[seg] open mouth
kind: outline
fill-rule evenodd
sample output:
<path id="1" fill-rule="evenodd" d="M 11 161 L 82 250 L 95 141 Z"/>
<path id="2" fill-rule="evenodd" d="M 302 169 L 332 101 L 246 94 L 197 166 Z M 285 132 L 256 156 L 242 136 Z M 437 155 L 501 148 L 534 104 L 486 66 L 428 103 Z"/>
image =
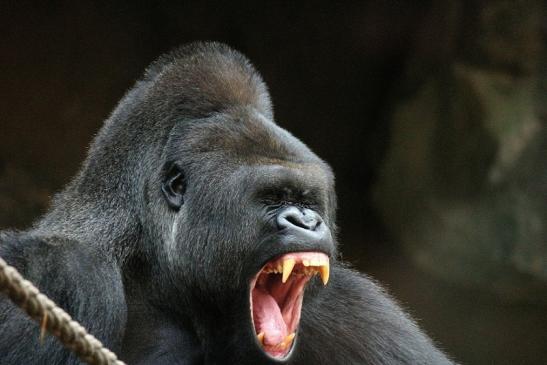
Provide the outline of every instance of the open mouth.
<path id="1" fill-rule="evenodd" d="M 270 356 L 281 359 L 288 355 L 294 342 L 300 319 L 304 290 L 307 283 L 314 275 L 319 274 L 324 285 L 328 282 L 330 270 L 328 255 L 317 252 L 292 252 L 276 258 L 266 263 L 255 277 L 251 283 L 250 303 L 253 323 L 256 337 L 265 352 Z"/>

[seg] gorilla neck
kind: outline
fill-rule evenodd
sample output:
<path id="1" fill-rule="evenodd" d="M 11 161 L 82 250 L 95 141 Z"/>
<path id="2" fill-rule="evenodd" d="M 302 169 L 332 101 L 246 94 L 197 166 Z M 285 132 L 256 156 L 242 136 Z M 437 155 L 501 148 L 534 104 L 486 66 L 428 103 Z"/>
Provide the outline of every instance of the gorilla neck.
<path id="1" fill-rule="evenodd" d="M 65 190 L 54 199 L 52 208 L 34 227 L 33 232 L 47 236 L 63 236 L 82 243 L 97 246 L 112 254 L 120 263 L 125 260 L 130 246 L 133 250 L 142 238 L 142 230 L 134 207 L 130 209 L 130 205 L 114 191 L 105 192 L 99 188 L 93 195 L 82 193 L 78 186 L 80 178 L 78 176 Z M 101 190 L 103 195 L 99 197 Z"/>
<path id="2" fill-rule="evenodd" d="M 35 227 L 34 231 L 46 235 L 50 234 L 62 235 L 87 244 L 97 245 L 113 253 L 118 260 L 125 260 L 128 244 L 134 248 L 142 238 L 142 230 L 139 221 L 145 181 L 142 177 L 148 174 L 141 161 L 148 159 L 153 161 L 154 152 L 162 145 L 144 140 L 152 137 L 142 133 L 133 124 L 135 123 L 130 116 L 132 109 L 125 107 L 126 103 L 122 102 L 100 130 L 89 151 L 88 156 L 79 172 L 62 192 L 55 197 L 50 210 Z M 136 89 L 127 95 L 128 100 L 145 91 Z M 153 136 L 161 139 L 161 135 Z"/>

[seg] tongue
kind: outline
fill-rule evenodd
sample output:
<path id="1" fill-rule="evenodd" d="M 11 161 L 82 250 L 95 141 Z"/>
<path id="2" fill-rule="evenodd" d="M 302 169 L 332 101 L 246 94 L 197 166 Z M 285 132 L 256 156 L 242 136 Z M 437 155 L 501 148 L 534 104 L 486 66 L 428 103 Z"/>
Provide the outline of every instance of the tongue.
<path id="1" fill-rule="evenodd" d="M 274 346 L 282 342 L 288 334 L 287 328 L 279 307 L 277 303 L 273 297 L 265 291 L 257 288 L 252 292 L 253 300 L 253 319 L 259 333 L 264 332 L 264 345 Z"/>

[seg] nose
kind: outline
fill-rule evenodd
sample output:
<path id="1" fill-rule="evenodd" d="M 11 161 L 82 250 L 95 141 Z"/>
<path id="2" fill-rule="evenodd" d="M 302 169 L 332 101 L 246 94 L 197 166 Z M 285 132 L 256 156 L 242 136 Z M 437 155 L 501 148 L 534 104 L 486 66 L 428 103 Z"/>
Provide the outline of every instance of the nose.
<path id="1" fill-rule="evenodd" d="M 323 220 L 320 214 L 313 210 L 294 206 L 288 206 L 281 209 L 278 213 L 275 220 L 277 225 L 279 242 L 287 246 L 290 250 L 299 251 L 314 250 L 333 253 L 334 249 L 334 242 L 329 227 Z"/>
<path id="2" fill-rule="evenodd" d="M 289 230 L 302 235 L 315 239 L 321 239 L 327 233 L 328 229 L 319 214 L 312 210 L 306 208 L 302 209 L 292 206 L 282 210 L 277 217 L 277 225 L 279 230 Z"/>

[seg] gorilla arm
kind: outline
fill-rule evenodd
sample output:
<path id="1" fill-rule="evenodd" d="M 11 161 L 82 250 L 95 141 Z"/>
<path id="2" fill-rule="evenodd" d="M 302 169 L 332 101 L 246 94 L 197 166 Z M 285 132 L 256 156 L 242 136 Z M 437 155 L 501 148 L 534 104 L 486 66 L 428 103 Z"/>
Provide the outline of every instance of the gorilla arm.
<path id="1" fill-rule="evenodd" d="M 310 297 L 309 303 L 304 303 L 302 312 L 301 331 L 301 338 L 296 356 L 295 364 L 453 364 L 447 358 L 385 292 L 364 275 L 336 264 L 332 267 L 331 280 L 320 295 Z"/>
<path id="2" fill-rule="evenodd" d="M 10 232 L 1 232 L 0 237 L 0 256 L 17 269 L 26 279 L 30 281 L 78 321 L 107 347 L 116 352 L 120 347 L 126 319 L 125 302 L 122 281 L 118 268 L 105 254 L 84 244 L 59 238 L 43 238 Z M 80 364 L 79 360 L 72 354 L 53 336 L 47 335 L 41 344 L 39 325 L 31 319 L 21 310 L 5 297 L 0 297 L 0 364 L 29 364 L 33 363 L 56 364 Z"/>

